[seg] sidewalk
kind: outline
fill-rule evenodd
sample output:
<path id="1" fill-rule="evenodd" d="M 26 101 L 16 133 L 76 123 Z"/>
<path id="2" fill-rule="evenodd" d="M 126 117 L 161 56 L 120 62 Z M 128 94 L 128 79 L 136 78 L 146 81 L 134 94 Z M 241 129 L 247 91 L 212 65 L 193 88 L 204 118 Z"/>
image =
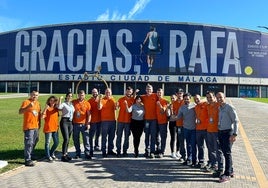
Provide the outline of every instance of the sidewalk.
<path id="1" fill-rule="evenodd" d="M 114 157 L 102 158 L 100 152 L 95 152 L 93 160 L 89 161 L 85 160 L 74 160 L 70 163 L 64 163 L 60 161 L 56 161 L 53 163 L 43 162 L 37 162 L 36 167 L 23 167 L 11 172 L 0 175 L 0 188 L 13 187 L 99 187 L 107 188 L 111 187 L 122 188 L 128 187 L 135 188 L 147 187 L 149 188 L 160 187 L 207 188 L 207 187 L 216 188 L 220 187 L 227 188 L 259 188 L 267 188 L 268 166 L 268 137 L 266 131 L 268 124 L 268 105 L 250 101 L 243 99 L 235 99 L 231 98 L 232 103 L 236 108 L 242 125 L 239 130 L 238 138 L 233 147 L 233 156 L 235 176 L 231 181 L 223 184 L 218 183 L 218 178 L 212 178 L 210 174 L 202 172 L 198 169 L 181 165 L 178 161 L 170 158 L 169 139 L 167 141 L 167 147 L 165 157 L 161 159 L 145 159 L 141 153 L 139 158 L 134 158 L 132 143 L 132 135 L 130 141 L 129 157 L 123 158 L 118 158 Z M 140 152 L 144 152 L 144 142 L 142 139 Z M 74 155 L 74 148 L 71 148 L 71 154 Z"/>

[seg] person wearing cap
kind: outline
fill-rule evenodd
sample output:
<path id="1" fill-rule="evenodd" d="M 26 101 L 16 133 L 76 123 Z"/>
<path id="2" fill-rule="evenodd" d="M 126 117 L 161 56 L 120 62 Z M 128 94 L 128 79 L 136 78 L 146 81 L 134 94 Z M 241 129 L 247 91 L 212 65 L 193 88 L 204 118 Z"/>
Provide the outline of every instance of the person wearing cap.
<path id="1" fill-rule="evenodd" d="M 177 158 L 179 158 L 179 162 L 185 162 L 186 158 L 185 138 L 184 135 L 183 118 L 180 118 L 176 120 L 177 132 L 177 142 L 178 150 L 176 154 Z M 182 88 L 178 88 L 176 91 L 177 100 L 176 101 L 174 104 L 174 106 L 176 109 L 177 110 L 175 115 L 177 115 L 180 108 L 180 107 L 184 105 L 183 94 L 184 96 L 184 90 Z"/>

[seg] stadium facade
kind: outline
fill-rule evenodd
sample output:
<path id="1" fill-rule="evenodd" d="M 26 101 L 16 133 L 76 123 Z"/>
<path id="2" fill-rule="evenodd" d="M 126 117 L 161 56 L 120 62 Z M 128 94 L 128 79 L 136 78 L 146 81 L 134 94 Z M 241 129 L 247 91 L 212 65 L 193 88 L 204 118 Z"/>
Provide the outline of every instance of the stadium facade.
<path id="1" fill-rule="evenodd" d="M 24 29 L 0 33 L 0 92 L 28 92 L 32 90 L 38 90 L 42 93 L 64 93 L 68 90 L 74 91 L 80 79 L 86 79 L 79 85 L 79 89 L 84 89 L 88 94 L 94 86 L 103 92 L 106 87 L 99 77 L 93 76 L 84 77 L 85 72 L 94 76 L 101 66 L 100 75 L 112 89 L 114 94 L 122 94 L 127 86 L 138 88 L 143 92 L 147 83 L 151 83 L 155 89 L 160 87 L 164 89 L 166 95 L 171 95 L 179 86 L 190 93 L 204 95 L 206 91 L 224 91 L 229 97 L 268 97 L 268 34 L 258 31 L 219 26 L 199 24 L 170 22 L 131 21 L 119 22 L 94 22 L 51 25 Z M 154 26 L 159 35 L 160 50 L 156 52 L 154 65 L 149 73 L 146 60 L 147 48 L 145 47 L 141 50 L 140 45 L 144 40 L 150 26 Z"/>

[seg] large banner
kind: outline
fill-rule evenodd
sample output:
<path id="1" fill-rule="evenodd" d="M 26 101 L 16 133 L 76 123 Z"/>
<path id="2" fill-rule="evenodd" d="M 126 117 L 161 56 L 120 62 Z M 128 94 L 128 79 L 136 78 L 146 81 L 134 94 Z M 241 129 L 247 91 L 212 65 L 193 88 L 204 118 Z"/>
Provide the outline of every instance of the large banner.
<path id="1" fill-rule="evenodd" d="M 89 23 L 80 23 L 46 26 L 19 30 L 0 34 L 0 75 L 15 75 L 29 74 L 29 72 L 34 75 L 55 75 L 60 80 L 79 79 L 77 78 L 72 78 L 72 75 L 80 75 L 86 72 L 96 72 L 101 65 L 101 74 L 113 75 L 109 79 L 119 79 L 120 76 L 128 75 L 131 80 L 131 75 L 135 75 L 135 79 L 140 75 L 156 76 L 160 75 L 163 80 L 165 75 L 174 76 L 180 75 L 179 79 L 185 79 L 181 76 L 201 76 L 205 78 L 213 79 L 213 77 L 237 77 L 268 78 L 268 34 L 256 31 L 242 30 L 234 28 L 201 25 L 184 23 L 154 22 L 91 22 Z"/>

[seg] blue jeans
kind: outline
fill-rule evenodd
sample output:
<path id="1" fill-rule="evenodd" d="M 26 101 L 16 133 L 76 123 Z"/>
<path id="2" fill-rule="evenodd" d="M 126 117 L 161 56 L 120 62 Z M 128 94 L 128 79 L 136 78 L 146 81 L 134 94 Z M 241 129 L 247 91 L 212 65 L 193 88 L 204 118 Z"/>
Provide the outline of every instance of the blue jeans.
<path id="1" fill-rule="evenodd" d="M 232 147 L 232 143 L 229 141 L 230 135 L 231 137 L 232 129 L 228 130 L 219 131 L 219 141 L 220 149 L 222 150 L 224 158 L 225 158 L 225 169 L 224 173 L 226 176 L 230 176 L 230 175 L 233 171 L 233 165 L 231 151 Z"/>
<path id="2" fill-rule="evenodd" d="M 59 141 L 58 132 L 52 132 L 48 133 L 45 133 L 45 149 L 46 157 L 49 158 L 54 155 L 54 153 L 59 144 Z M 50 142 L 52 137 L 53 141 L 53 144 L 50 150 Z"/>
<path id="3" fill-rule="evenodd" d="M 216 166 L 218 163 L 218 169 L 223 169 L 223 157 L 222 152 L 219 148 L 218 133 L 219 132 L 207 132 L 207 142 L 208 154 L 209 162 L 211 165 L 212 166 Z"/>
<path id="4" fill-rule="evenodd" d="M 130 123 L 124 123 L 118 122 L 117 125 L 116 135 L 117 135 L 116 141 L 117 153 L 121 154 L 121 146 L 123 131 L 124 133 L 124 139 L 123 148 L 123 152 L 126 153 L 129 147 L 129 143 L 130 129 Z"/>
<path id="5" fill-rule="evenodd" d="M 160 149 L 161 147 L 160 152 L 160 153 L 164 154 L 166 146 L 167 132 L 167 124 L 158 124 L 159 131 L 160 135 Z"/>
<path id="6" fill-rule="evenodd" d="M 102 142 L 101 145 L 102 143 L 101 150 L 102 148 L 102 153 L 105 154 L 106 154 L 106 149 L 107 137 L 108 135 L 108 153 L 113 151 L 114 146 L 114 142 L 116 126 L 116 121 L 103 121 L 102 120 L 101 125 L 102 133 L 101 131 L 102 139 L 101 137 Z"/>
<path id="7" fill-rule="evenodd" d="M 196 163 L 196 131 L 195 129 L 193 130 L 188 129 L 184 128 L 184 134 L 186 142 L 187 158 L 187 160 L 192 161 L 194 163 Z"/>
<path id="8" fill-rule="evenodd" d="M 39 129 L 31 129 L 29 130 L 25 130 L 24 133 L 24 155 L 25 161 L 27 161 L 31 160 L 31 156 L 37 143 L 39 139 Z"/>
<path id="9" fill-rule="evenodd" d="M 99 143 L 99 138 L 101 134 L 101 122 L 96 122 L 98 123 L 94 123 L 92 124 L 96 124 L 95 140 L 95 146 L 99 147 L 100 146 Z"/>
<path id="10" fill-rule="evenodd" d="M 96 133 L 98 123 L 91 123 L 90 126 L 89 135 L 89 139 L 90 153 L 92 155 L 94 150 L 93 141 L 94 136 Z"/>
<path id="11" fill-rule="evenodd" d="M 196 130 L 196 141 L 198 152 L 198 159 L 199 163 L 204 163 L 204 146 L 205 140 L 207 144 L 207 131 L 205 130 Z"/>
<path id="12" fill-rule="evenodd" d="M 89 137 L 89 130 L 87 130 L 84 124 L 80 124 L 74 123 L 73 126 L 73 138 L 74 144 L 76 151 L 76 155 L 81 155 L 80 140 L 80 132 L 82 135 L 83 139 L 83 143 L 85 151 L 85 155 L 89 155 L 90 150 Z"/>
<path id="13" fill-rule="evenodd" d="M 157 121 L 155 120 L 145 120 L 145 125 L 144 129 L 145 133 L 145 152 L 148 153 L 155 153 L 155 149 L 157 133 Z M 149 146 L 150 143 L 150 148 Z"/>

